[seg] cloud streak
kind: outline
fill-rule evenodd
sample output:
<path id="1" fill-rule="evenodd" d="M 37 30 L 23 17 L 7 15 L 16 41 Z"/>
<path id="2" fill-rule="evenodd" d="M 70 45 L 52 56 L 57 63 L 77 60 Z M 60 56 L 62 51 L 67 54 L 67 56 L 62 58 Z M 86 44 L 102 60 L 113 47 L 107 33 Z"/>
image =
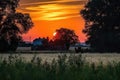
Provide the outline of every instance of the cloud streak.
<path id="1" fill-rule="evenodd" d="M 35 20 L 46 20 L 50 21 L 57 20 L 65 19 L 75 17 L 79 17 L 79 12 L 83 7 L 83 6 L 86 2 L 86 0 L 31 0 L 25 1 L 21 0 L 21 4 L 19 5 L 21 5 L 18 9 L 18 11 L 21 11 L 25 13 L 30 13 L 34 21 Z"/>

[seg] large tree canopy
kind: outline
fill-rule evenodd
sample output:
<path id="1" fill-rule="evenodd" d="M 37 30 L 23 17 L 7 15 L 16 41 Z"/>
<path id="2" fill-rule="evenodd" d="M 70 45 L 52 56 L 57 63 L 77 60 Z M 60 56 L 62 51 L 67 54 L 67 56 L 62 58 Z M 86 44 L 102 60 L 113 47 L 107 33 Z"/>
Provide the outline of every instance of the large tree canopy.
<path id="1" fill-rule="evenodd" d="M 84 9 L 81 12 L 82 15 L 85 20 L 86 24 L 85 25 L 85 29 L 82 31 L 87 35 L 88 39 L 87 42 L 92 45 L 90 46 L 97 51 L 99 51 L 106 52 L 104 51 L 113 52 L 120 52 L 120 0 L 89 0 L 87 4 L 86 4 Z"/>
<path id="2" fill-rule="evenodd" d="M 71 44 L 74 44 L 78 42 L 78 37 L 73 30 L 68 29 L 64 28 L 61 28 L 56 30 L 56 35 L 54 37 L 54 42 L 55 42 L 59 45 L 65 45 L 67 50 L 68 50 Z"/>
<path id="3" fill-rule="evenodd" d="M 29 15 L 30 14 L 24 14 L 16 12 L 16 9 L 18 5 L 19 1 L 20 0 L 0 0 L 0 51 L 2 51 L 15 50 L 17 47 L 17 45 L 19 41 L 21 38 L 21 34 L 28 32 L 28 31 L 33 25 L 32 21 Z"/>

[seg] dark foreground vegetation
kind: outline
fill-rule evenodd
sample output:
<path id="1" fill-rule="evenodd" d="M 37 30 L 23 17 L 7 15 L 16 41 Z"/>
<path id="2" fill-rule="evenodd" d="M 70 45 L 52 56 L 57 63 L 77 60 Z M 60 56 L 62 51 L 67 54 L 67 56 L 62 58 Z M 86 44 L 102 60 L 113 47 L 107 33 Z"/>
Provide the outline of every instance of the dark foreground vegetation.
<path id="1" fill-rule="evenodd" d="M 65 55 L 61 56 L 58 56 L 58 60 L 52 59 L 54 60 L 50 63 L 46 62 L 42 62 L 41 58 L 35 57 L 30 61 L 32 62 L 26 62 L 23 58 L 15 56 L 8 56 L 10 57 L 6 60 L 1 58 L 0 61 L 0 80 L 120 80 L 120 63 L 109 63 L 108 65 L 104 65 L 101 63 L 98 65 L 86 63 L 81 57 L 81 55 L 77 56 L 72 55 L 68 57 Z"/>

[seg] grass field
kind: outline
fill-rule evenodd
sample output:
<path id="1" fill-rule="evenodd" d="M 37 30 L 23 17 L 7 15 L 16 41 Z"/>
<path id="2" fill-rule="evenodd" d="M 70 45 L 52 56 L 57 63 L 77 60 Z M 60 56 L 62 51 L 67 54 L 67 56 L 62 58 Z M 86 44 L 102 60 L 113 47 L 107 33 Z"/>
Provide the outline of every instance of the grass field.
<path id="1" fill-rule="evenodd" d="M 117 62 L 119 62 L 120 60 L 120 54 L 114 53 L 106 53 L 102 54 L 98 53 L 83 53 L 82 55 L 81 53 L 83 60 L 84 58 L 86 62 L 93 63 L 93 62 L 97 64 L 101 62 L 103 62 L 103 64 L 105 64 L 109 62 L 114 62 L 112 61 Z M 57 52 L 59 53 L 53 53 L 55 54 L 49 53 L 44 53 L 30 54 L 29 53 L 23 54 L 19 53 L 15 54 L 12 54 L 13 56 L 18 55 L 16 56 L 21 56 L 21 57 L 25 59 L 23 60 L 30 61 L 34 56 L 39 57 L 43 60 L 41 61 L 44 61 L 50 62 L 54 59 L 57 59 L 58 57 L 58 55 L 62 55 L 66 54 L 67 56 L 74 55 L 79 55 L 80 53 L 77 54 L 73 53 L 61 53 Z M 7 59 L 9 55 L 12 55 L 10 54 L 0 54 L 0 57 L 5 58 Z"/>
<path id="2" fill-rule="evenodd" d="M 83 55 L 75 54 L 67 54 L 65 55 L 60 53 L 58 54 L 36 54 L 38 55 L 30 54 L 20 54 L 22 55 L 16 54 L 11 55 L 7 54 L 0 54 L 1 58 L 0 59 L 0 80 L 120 80 L 120 55 L 118 54 L 81 54 Z M 106 61 L 108 61 L 111 63 L 107 63 L 106 65 Z M 102 60 L 104 63 L 104 64 L 101 62 Z M 86 62 L 90 62 L 90 64 L 88 63 Z M 115 60 L 115 62 L 112 61 Z M 96 64 L 97 62 L 97 66 Z M 42 58 L 39 58 L 40 57 Z M 94 62 L 96 63 L 93 63 Z"/>

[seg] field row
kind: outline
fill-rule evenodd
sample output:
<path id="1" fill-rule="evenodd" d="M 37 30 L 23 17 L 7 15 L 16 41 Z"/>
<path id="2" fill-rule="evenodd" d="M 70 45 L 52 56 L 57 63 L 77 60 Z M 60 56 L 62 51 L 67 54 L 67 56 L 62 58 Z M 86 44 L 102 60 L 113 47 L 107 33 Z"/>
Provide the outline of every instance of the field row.
<path id="1" fill-rule="evenodd" d="M 97 64 L 98 63 L 103 62 L 103 64 L 105 64 L 109 62 L 114 62 L 112 61 L 116 62 L 120 62 L 120 54 L 113 53 L 113 54 L 108 53 L 104 54 L 95 53 L 97 54 L 93 53 L 95 54 L 87 53 L 83 53 L 85 54 L 81 54 L 82 56 L 82 60 L 83 58 L 86 62 L 93 63 L 93 62 Z M 45 53 L 35 54 L 31 54 L 27 53 L 29 54 L 12 54 L 12 56 L 19 56 L 23 58 L 24 58 L 25 61 L 30 61 L 33 57 L 37 57 L 41 58 L 43 62 L 45 61 L 50 62 L 54 59 L 57 60 L 59 55 L 65 55 L 66 54 L 67 58 L 68 57 L 71 55 L 78 55 L 80 54 L 75 54 L 71 53 L 73 54 L 67 53 L 60 53 L 55 54 L 49 53 L 45 54 L 47 53 L 43 54 Z M 7 59 L 11 54 L 0 54 L 0 57 Z"/>

